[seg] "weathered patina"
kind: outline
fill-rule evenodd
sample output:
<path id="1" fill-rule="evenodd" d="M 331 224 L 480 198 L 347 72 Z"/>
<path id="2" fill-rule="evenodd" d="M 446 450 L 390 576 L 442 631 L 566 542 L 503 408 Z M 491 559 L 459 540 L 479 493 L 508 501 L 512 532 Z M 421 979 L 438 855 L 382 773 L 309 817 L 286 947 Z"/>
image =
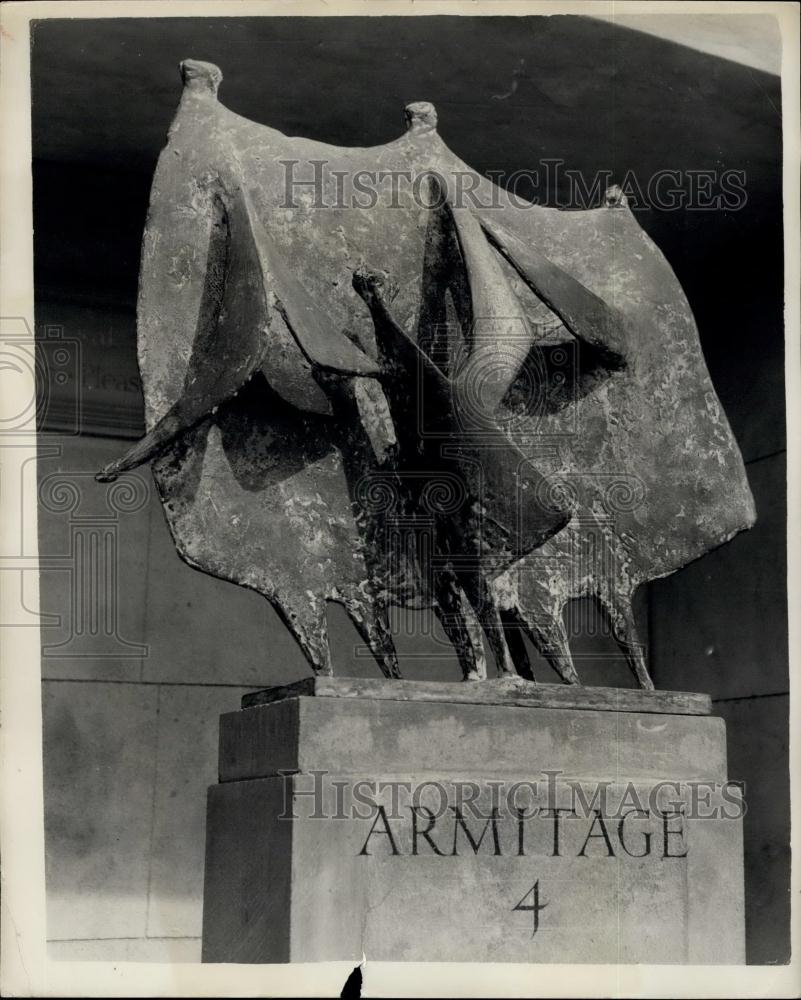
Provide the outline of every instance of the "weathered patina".
<path id="1" fill-rule="evenodd" d="M 613 188 L 598 209 L 573 213 L 524 204 L 470 169 L 439 138 L 435 109 L 425 102 L 406 107 L 407 131 L 396 141 L 371 149 L 341 148 L 285 135 L 237 116 L 218 102 L 219 68 L 191 60 L 182 63 L 184 93 L 154 178 L 141 262 L 138 333 L 148 435 L 100 476 L 108 479 L 150 459 L 177 550 L 191 566 L 261 592 L 272 602 L 318 674 L 332 673 L 325 618 L 326 601 L 341 602 L 387 676 L 400 676 L 387 617 L 390 604 L 435 608 L 470 680 L 487 677 L 482 635 L 488 638 L 499 673 L 534 678 L 522 637 L 526 633 L 567 683 L 578 683 L 561 614 L 575 596 L 598 599 L 641 687 L 652 687 L 632 613 L 633 594 L 642 583 L 672 572 L 753 524 L 754 508 L 740 454 L 710 380 L 688 303 L 671 269 Z"/>

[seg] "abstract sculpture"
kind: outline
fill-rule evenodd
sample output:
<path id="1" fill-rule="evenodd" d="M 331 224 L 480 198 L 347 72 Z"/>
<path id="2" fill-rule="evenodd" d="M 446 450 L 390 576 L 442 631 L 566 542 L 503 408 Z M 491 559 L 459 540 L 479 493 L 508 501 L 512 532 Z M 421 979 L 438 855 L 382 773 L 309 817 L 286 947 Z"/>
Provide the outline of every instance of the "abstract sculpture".
<path id="1" fill-rule="evenodd" d="M 150 459 L 177 550 L 191 566 L 261 592 L 273 603 L 317 673 L 332 673 L 325 618 L 326 600 L 341 602 L 387 676 L 400 676 L 387 618 L 390 604 L 434 608 L 457 651 L 465 679 L 486 678 L 482 632 L 491 646 L 499 673 L 534 678 L 521 636 L 526 633 L 566 683 L 578 683 L 561 617 L 566 601 L 583 595 L 598 599 L 641 687 L 652 687 L 632 614 L 632 597 L 640 583 L 671 573 L 754 523 L 754 507 L 739 452 L 708 376 L 690 308 L 670 267 L 635 221 L 617 188 L 596 211 L 568 212 L 521 204 L 460 161 L 437 136 L 435 109 L 426 103 L 408 105 L 406 135 L 374 149 L 344 149 L 281 134 L 231 113 L 216 100 L 222 73 L 211 64 L 183 62 L 184 93 L 155 174 L 142 255 L 138 316 L 139 362 L 145 392 L 147 436 L 98 477 L 109 479 Z"/>

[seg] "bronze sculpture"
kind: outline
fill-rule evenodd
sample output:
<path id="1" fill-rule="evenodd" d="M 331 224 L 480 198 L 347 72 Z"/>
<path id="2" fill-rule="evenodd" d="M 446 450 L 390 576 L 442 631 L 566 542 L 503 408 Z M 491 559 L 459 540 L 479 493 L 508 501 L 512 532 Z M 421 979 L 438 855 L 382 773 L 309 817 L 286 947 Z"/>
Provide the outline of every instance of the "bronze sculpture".
<path id="1" fill-rule="evenodd" d="M 599 209 L 574 213 L 521 204 L 456 158 L 439 137 L 431 104 L 409 104 L 405 136 L 375 149 L 343 149 L 285 135 L 230 113 L 216 98 L 222 73 L 209 63 L 183 62 L 184 93 L 155 175 L 143 245 L 138 310 L 139 359 L 145 394 L 148 435 L 100 476 L 108 479 L 150 459 L 175 544 L 189 565 L 261 592 L 273 603 L 317 673 L 332 673 L 325 618 L 326 600 L 341 601 L 386 676 L 400 676 L 386 614 L 390 604 L 434 607 L 458 653 L 465 680 L 486 678 L 482 633 L 489 639 L 499 674 L 534 678 L 521 636 L 526 632 L 566 683 L 578 683 L 562 621 L 563 606 L 574 596 L 597 598 L 641 687 L 652 688 L 630 605 L 637 585 L 680 568 L 754 523 L 754 507 L 739 452 L 710 381 L 689 306 L 669 266 L 613 188 Z M 375 183 L 380 175 L 394 180 L 387 191 Z"/>

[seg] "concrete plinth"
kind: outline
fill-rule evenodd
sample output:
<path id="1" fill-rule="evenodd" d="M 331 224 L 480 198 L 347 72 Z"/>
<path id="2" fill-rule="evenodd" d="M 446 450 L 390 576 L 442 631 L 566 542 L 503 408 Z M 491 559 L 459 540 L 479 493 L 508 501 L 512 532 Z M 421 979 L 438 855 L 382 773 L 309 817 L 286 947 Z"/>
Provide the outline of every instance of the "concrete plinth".
<path id="1" fill-rule="evenodd" d="M 251 707 L 221 718 L 220 783 L 209 790 L 203 936 L 203 961 L 255 963 L 328 960 L 468 961 L 642 963 L 740 963 L 744 961 L 742 833 L 740 791 L 727 784 L 725 730 L 722 720 L 708 715 L 708 700 L 696 695 L 571 689 L 503 683 L 422 685 L 410 682 L 339 682 L 330 678 L 250 699 Z M 459 703 L 447 699 L 448 689 L 457 689 Z"/>

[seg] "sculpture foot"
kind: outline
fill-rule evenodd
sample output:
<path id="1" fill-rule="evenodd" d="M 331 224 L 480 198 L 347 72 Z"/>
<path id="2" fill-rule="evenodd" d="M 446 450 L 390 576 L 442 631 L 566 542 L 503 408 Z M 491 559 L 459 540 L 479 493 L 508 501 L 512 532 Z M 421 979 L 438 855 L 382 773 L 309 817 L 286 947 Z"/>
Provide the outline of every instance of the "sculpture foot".
<path id="1" fill-rule="evenodd" d="M 539 611 L 540 618 L 548 618 L 546 626 L 518 606 L 505 612 L 504 617 L 508 625 L 507 638 L 514 653 L 515 662 L 519 673 L 529 679 L 534 680 L 533 672 L 523 639 L 523 631 L 527 634 L 538 651 L 560 677 L 563 683 L 577 685 L 582 684 L 573 664 L 568 638 L 561 616 L 554 611 Z"/>
<path id="2" fill-rule="evenodd" d="M 382 602 L 375 602 L 371 612 L 365 613 L 363 606 L 343 602 L 349 617 L 362 639 L 369 648 L 384 676 L 389 679 L 401 679 L 401 674 L 385 608 Z"/>
<path id="3" fill-rule="evenodd" d="M 645 690 L 654 690 L 655 686 L 646 666 L 643 643 L 640 641 L 630 596 L 600 595 L 599 602 L 609 618 L 616 643 L 624 654 L 627 664 L 634 675 L 640 687 Z"/>
<path id="4" fill-rule="evenodd" d="M 486 659 L 479 621 L 465 593 L 452 572 L 445 571 L 438 573 L 435 585 L 437 600 L 435 611 L 446 634 L 457 654 L 462 671 L 464 680 L 482 680 L 487 678 Z"/>

